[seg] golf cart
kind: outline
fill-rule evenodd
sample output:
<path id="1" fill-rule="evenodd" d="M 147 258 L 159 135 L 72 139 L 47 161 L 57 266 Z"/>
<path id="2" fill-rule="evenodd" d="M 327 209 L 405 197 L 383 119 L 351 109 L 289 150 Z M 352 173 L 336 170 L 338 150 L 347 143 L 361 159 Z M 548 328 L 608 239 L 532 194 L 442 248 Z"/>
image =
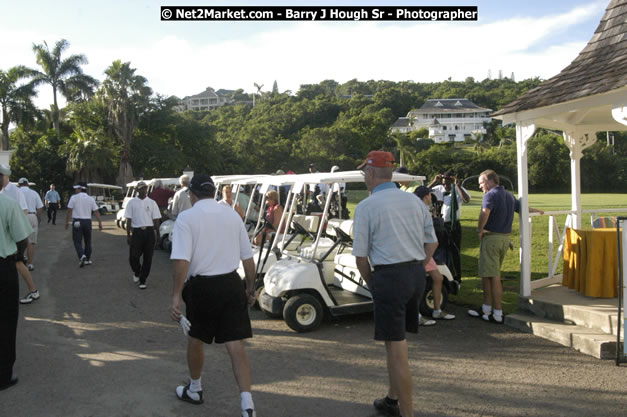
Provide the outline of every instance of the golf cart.
<path id="1" fill-rule="evenodd" d="M 116 223 L 119 228 L 126 229 L 125 207 L 131 199 L 137 195 L 137 191 L 136 186 L 141 181 L 147 183 L 148 187 L 148 195 L 153 190 L 154 184 L 158 181 L 170 188 L 175 188 L 179 183 L 177 178 L 157 178 L 149 180 L 137 180 L 126 184 L 127 191 L 123 200 L 122 204 L 121 209 L 117 211 L 116 216 Z"/>
<path id="2" fill-rule="evenodd" d="M 98 211 L 102 215 L 119 211 L 122 206 L 119 197 L 122 193 L 122 187 L 106 184 L 92 183 L 88 183 L 88 194 L 94 198 L 98 207 Z"/>
<path id="3" fill-rule="evenodd" d="M 356 265 L 356 261 L 350 250 L 353 237 L 353 221 L 342 219 L 328 219 L 329 207 L 332 199 L 339 193 L 339 183 L 363 182 L 363 175 L 360 170 L 329 173 L 303 174 L 303 182 L 314 180 L 328 185 L 330 190 L 326 197 L 323 211 L 314 241 L 310 246 L 302 247 L 297 254 L 283 251 L 281 259 L 277 260 L 268 270 L 263 280 L 263 287 L 258 296 L 259 307 L 268 315 L 282 317 L 291 329 L 298 332 L 312 331 L 320 325 L 325 314 L 335 317 L 372 311 L 373 305 L 370 291 L 361 277 Z M 424 177 L 395 173 L 391 181 L 402 182 L 424 181 Z M 447 281 L 453 279 L 445 264 L 437 266 Z M 430 300 L 422 298 L 421 304 L 428 306 Z M 444 308 L 446 300 L 443 289 L 443 294 L 441 307 Z M 290 206 L 290 214 L 294 211 Z M 316 177 L 306 178 L 307 175 Z"/>

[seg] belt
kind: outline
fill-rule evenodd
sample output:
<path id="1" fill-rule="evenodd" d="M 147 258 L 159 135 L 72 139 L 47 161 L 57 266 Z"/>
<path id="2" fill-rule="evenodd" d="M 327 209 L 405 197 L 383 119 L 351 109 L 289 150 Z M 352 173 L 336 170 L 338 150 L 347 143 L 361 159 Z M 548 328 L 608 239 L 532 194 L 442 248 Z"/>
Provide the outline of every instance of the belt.
<path id="1" fill-rule="evenodd" d="M 153 229 L 153 226 L 147 226 L 143 227 L 133 227 L 133 229 L 146 230 Z"/>
<path id="2" fill-rule="evenodd" d="M 0 257 L 0 263 L 5 263 L 16 262 L 17 260 L 17 259 L 16 255 L 10 255 L 4 258 Z"/>
<path id="3" fill-rule="evenodd" d="M 36 214 L 36 212 L 28 212 L 28 214 Z"/>
<path id="4" fill-rule="evenodd" d="M 228 273 L 216 275 L 208 276 L 199 275 L 191 276 L 188 280 L 196 279 L 215 278 L 226 277 L 235 276 L 232 274 L 234 274 L 239 278 L 241 279 L 237 273 L 237 269 L 233 271 Z"/>
<path id="5" fill-rule="evenodd" d="M 375 271 L 380 270 L 406 266 L 415 265 L 422 265 L 422 261 L 412 260 L 413 261 L 401 262 L 402 263 L 389 264 L 375 265 L 374 268 Z"/>

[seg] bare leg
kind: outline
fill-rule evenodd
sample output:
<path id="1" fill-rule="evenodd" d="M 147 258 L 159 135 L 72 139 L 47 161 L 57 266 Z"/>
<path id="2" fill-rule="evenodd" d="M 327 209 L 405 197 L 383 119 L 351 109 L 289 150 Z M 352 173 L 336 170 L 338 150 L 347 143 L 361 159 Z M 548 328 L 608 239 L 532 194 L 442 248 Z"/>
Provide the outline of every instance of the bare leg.
<path id="1" fill-rule="evenodd" d="M 194 338 L 190 336 L 188 339 L 188 343 L 187 358 L 190 375 L 191 379 L 198 379 L 201 377 L 204 360 L 204 344 L 201 340 Z"/>
<path id="2" fill-rule="evenodd" d="M 482 281 L 484 300 L 484 305 L 489 305 L 494 307 L 492 303 L 493 300 L 492 291 L 491 277 L 485 277 L 481 279 L 483 280 Z"/>
<path id="3" fill-rule="evenodd" d="M 434 309 L 439 311 L 441 304 L 442 290 L 443 278 L 442 274 L 437 270 L 428 272 L 432 279 L 432 286 L 434 302 Z"/>
<path id="4" fill-rule="evenodd" d="M 248 360 L 248 356 L 241 340 L 234 340 L 233 342 L 225 342 L 226 350 L 231 358 L 231 365 L 233 368 L 233 375 L 235 375 L 235 379 L 239 388 L 240 392 L 250 392 L 251 383 L 250 382 L 250 363 Z"/>
<path id="5" fill-rule="evenodd" d="M 499 276 L 490 278 L 491 283 L 492 299 L 493 304 L 492 305 L 493 309 L 500 310 L 502 309 L 502 298 L 503 292 L 502 287 L 501 278 L 502 277 Z"/>
<path id="6" fill-rule="evenodd" d="M 390 383 L 390 387 L 388 396 L 393 399 L 398 397 L 401 415 L 405 417 L 413 417 L 412 382 L 408 361 L 408 349 L 407 340 L 401 341 L 385 341 L 387 357 L 387 364 Z"/>
<path id="7" fill-rule="evenodd" d="M 31 275 L 30 272 L 26 266 L 22 261 L 18 261 L 17 263 L 16 261 L 16 268 L 22 277 L 26 284 L 29 290 L 29 292 L 33 292 L 37 290 Z"/>
<path id="8" fill-rule="evenodd" d="M 231 359 L 232 368 L 237 383 L 241 392 L 251 392 L 251 373 L 250 364 L 244 347 L 242 341 L 238 340 L 225 343 L 226 349 Z"/>
<path id="9" fill-rule="evenodd" d="M 30 264 L 28 265 L 33 264 L 34 260 L 35 246 L 33 243 L 29 243 L 27 249 L 27 263 Z"/>

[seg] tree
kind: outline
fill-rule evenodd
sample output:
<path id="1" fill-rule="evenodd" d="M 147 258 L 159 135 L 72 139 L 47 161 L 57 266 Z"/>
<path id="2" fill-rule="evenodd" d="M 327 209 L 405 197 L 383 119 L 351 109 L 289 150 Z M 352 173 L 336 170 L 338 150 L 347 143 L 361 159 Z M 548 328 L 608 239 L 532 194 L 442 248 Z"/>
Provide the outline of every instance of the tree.
<path id="1" fill-rule="evenodd" d="M 115 147 L 112 139 L 108 137 L 102 129 L 95 131 L 91 129 L 76 130 L 61 148 L 61 152 L 67 157 L 66 169 L 66 173 L 74 178 L 74 181 L 83 181 L 106 182 L 113 177 L 115 154 Z"/>
<path id="2" fill-rule="evenodd" d="M 0 104 L 2 119 L 0 133 L 0 151 L 10 149 L 8 125 L 12 122 L 18 122 L 26 115 L 36 113 L 36 109 L 31 99 L 36 95 L 33 82 L 21 85 L 17 85 L 19 81 L 32 75 L 32 71 L 22 65 L 10 68 L 7 72 L 0 70 Z"/>
<path id="3" fill-rule="evenodd" d="M 272 93 L 272 95 L 276 95 L 279 94 L 278 85 L 276 79 L 273 84 Z"/>
<path id="4" fill-rule="evenodd" d="M 131 164 L 131 147 L 135 131 L 140 119 L 148 110 L 152 91 L 147 85 L 147 79 L 142 76 L 135 74 L 136 69 L 130 67 L 130 62 L 123 63 L 119 60 L 115 60 L 105 71 L 107 77 L 103 83 L 101 91 L 102 98 L 108 110 L 108 117 L 122 149 L 121 150 L 119 171 L 117 180 L 118 184 L 125 184 L 133 179 L 133 170 Z"/>
<path id="5" fill-rule="evenodd" d="M 40 45 L 33 44 L 33 50 L 36 56 L 37 64 L 42 68 L 43 72 L 33 70 L 34 74 L 33 83 L 37 85 L 45 83 L 52 86 L 53 94 L 53 104 L 51 107 L 53 119 L 53 124 L 58 137 L 60 135 L 59 118 L 59 111 L 57 99 L 57 92 L 59 92 L 69 101 L 75 101 L 80 98 L 91 97 L 98 84 L 97 80 L 83 73 L 81 66 L 88 63 L 86 56 L 81 54 L 76 55 L 72 55 L 62 60 L 61 55 L 69 46 L 69 42 L 63 39 L 56 43 L 51 52 L 46 42 Z"/>

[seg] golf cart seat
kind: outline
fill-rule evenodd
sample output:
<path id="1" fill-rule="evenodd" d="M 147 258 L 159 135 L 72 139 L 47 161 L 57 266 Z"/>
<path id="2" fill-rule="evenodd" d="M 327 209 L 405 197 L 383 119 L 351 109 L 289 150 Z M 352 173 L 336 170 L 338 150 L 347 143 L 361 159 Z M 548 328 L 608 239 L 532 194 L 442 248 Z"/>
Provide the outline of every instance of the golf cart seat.
<path id="1" fill-rule="evenodd" d="M 283 242 L 279 241 L 277 246 L 280 250 L 295 251 L 302 246 L 307 236 L 309 238 L 309 242 L 304 243 L 309 246 L 315 238 L 320 220 L 320 216 L 296 214 L 292 216 L 292 228 L 296 230 L 297 236 L 290 240 L 291 241 L 286 240 L 285 249 L 283 246 Z"/>

